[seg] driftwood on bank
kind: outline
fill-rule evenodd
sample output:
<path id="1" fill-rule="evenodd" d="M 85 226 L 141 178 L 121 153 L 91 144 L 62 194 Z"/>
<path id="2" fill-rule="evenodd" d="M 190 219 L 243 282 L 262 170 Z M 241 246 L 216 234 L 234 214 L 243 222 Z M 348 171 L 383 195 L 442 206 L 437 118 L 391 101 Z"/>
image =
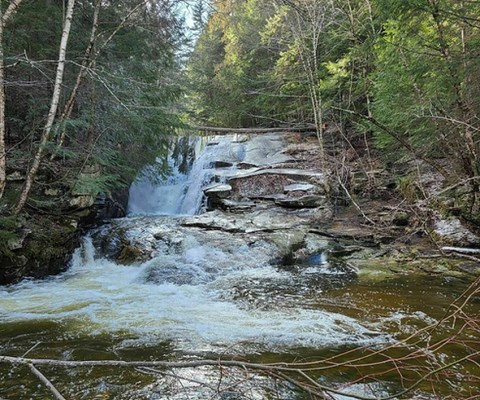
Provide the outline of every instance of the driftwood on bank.
<path id="1" fill-rule="evenodd" d="M 184 129 L 191 131 L 200 131 L 206 133 L 231 134 L 236 134 L 234 133 L 243 134 L 261 134 L 266 133 L 289 132 L 301 133 L 304 132 L 311 132 L 315 131 L 315 125 L 307 125 L 300 127 L 289 127 L 267 128 L 231 128 L 219 127 L 197 126 L 191 126 Z"/>

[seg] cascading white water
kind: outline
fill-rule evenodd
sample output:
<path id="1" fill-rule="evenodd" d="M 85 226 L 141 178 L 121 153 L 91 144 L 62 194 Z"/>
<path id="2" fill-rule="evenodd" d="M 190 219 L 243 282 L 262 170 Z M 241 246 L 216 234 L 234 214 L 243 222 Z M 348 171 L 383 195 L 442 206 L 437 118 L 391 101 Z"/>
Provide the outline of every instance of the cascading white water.
<path id="1" fill-rule="evenodd" d="M 232 301 L 231 297 L 238 289 L 239 283 L 248 285 L 240 290 L 247 291 L 249 285 L 287 285 L 292 283 L 292 274 L 280 271 L 268 264 L 264 248 L 238 247 L 236 254 L 199 242 L 193 237 L 187 237 L 176 253 L 162 254 L 140 265 L 120 265 L 95 255 L 95 250 L 90 238 L 86 238 L 83 247 L 76 252 L 70 269 L 64 275 L 44 281 L 26 281 L 0 291 L 0 318 L 4 323 L 31 320 L 59 320 L 68 334 L 116 333 L 121 332 L 136 336 L 140 342 L 172 340 L 183 350 L 207 350 L 215 346 L 228 347 L 235 343 L 247 341 L 263 346 L 319 346 L 375 342 L 383 339 L 351 318 L 338 314 L 302 307 L 298 300 L 281 306 L 268 304 L 266 293 L 260 293 L 253 307 L 246 307 L 244 303 Z"/>
<path id="2" fill-rule="evenodd" d="M 130 187 L 130 197 L 128 211 L 130 215 L 196 215 L 200 210 L 204 199 L 203 190 L 212 180 L 216 161 L 221 160 L 233 165 L 237 162 L 242 160 L 242 144 L 231 143 L 236 136 L 230 135 L 225 136 L 181 138 L 174 143 L 175 148 L 171 151 L 168 161 L 171 172 L 170 176 L 159 182 L 154 182 L 148 174 L 144 174 Z"/>
<path id="3" fill-rule="evenodd" d="M 407 336 L 439 321 L 428 314 L 434 310 L 440 318 L 449 302 L 443 280 L 434 292 L 425 290 L 432 280 L 398 285 L 400 274 L 389 282 L 378 283 L 376 274 L 367 284 L 345 263 L 343 268 L 325 258 L 329 244 L 310 233 L 303 237 L 306 254 L 292 265 L 279 265 L 281 250 L 291 251 L 293 241 L 303 228 L 298 226 L 306 214 L 286 215 L 276 208 L 237 213 L 216 212 L 194 216 L 201 208 L 205 185 L 233 174 L 237 163 L 242 162 L 255 173 L 260 168 L 283 163 L 286 158 L 279 137 L 272 146 L 272 138 L 258 137 L 247 142 L 228 137 L 207 141 L 203 139 L 187 140 L 173 151 L 168 163 L 174 173 L 160 185 L 144 179 L 131 186 L 130 218 L 116 220 L 92 232 L 75 253 L 69 270 L 63 274 L 40 281 L 28 280 L 0 289 L 0 351 L 6 355 L 27 355 L 32 358 L 87 359 L 192 359 L 192 355 L 215 356 L 260 354 L 276 360 L 304 359 L 342 352 L 346 348 L 384 343 L 400 330 Z M 125 380 L 115 369 L 106 379 L 80 368 L 65 371 L 67 398 L 109 398 L 119 400 L 153 398 L 163 400 L 218 398 L 220 381 L 228 388 L 233 387 L 222 373 L 219 379 L 212 369 L 191 369 L 191 382 L 206 381 L 205 385 L 214 389 L 209 395 L 194 386 L 189 390 L 174 370 L 170 372 L 175 382 L 165 384 L 164 379 L 139 391 L 138 375 Z M 10 387 L 6 393 L 0 384 L 0 397 L 45 399 L 34 380 L 27 388 L 25 376 L 14 377 L 25 368 L 7 369 L 6 373 L 0 375 L 0 381 Z M 388 397 L 390 390 L 385 384 L 352 385 L 347 391 L 364 397 Z M 270 398 L 269 386 L 259 382 L 247 398 L 260 399 Z M 275 392 L 274 398 L 298 398 Z M 221 398 L 230 398 L 230 391 L 221 391 Z M 331 396 L 339 400 L 350 396 Z"/>

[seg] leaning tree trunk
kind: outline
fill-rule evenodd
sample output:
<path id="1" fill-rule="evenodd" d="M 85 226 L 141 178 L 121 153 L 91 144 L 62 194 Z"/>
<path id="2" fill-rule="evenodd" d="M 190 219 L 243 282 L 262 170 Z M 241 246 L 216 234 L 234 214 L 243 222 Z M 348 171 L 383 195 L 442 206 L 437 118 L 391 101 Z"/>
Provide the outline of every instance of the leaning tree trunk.
<path id="1" fill-rule="evenodd" d="M 89 68 L 93 65 L 95 52 L 94 50 L 95 46 L 96 34 L 98 27 L 98 21 L 101 5 L 101 0 L 97 0 L 95 4 L 93 19 L 89 42 L 83 58 L 79 73 L 77 75 L 76 81 L 69 98 L 59 119 L 60 122 L 68 121 L 72 113 L 77 95 L 83 80 L 87 73 Z M 58 149 L 63 146 L 66 136 L 66 128 L 63 124 L 62 130 L 58 138 Z M 52 154 L 52 160 L 56 154 Z"/>
<path id="2" fill-rule="evenodd" d="M 26 202 L 34 180 L 39 168 L 45 152 L 45 147 L 50 139 L 53 125 L 58 107 L 63 79 L 65 64 L 67 46 L 69 37 L 75 2 L 75 0 L 68 0 L 67 8 L 60 46 L 59 55 L 55 81 L 50 108 L 45 126 L 43 130 L 40 143 L 36 153 L 31 167 L 26 177 L 25 183 L 18 202 L 14 209 L 14 213 L 17 214 L 22 210 Z"/>

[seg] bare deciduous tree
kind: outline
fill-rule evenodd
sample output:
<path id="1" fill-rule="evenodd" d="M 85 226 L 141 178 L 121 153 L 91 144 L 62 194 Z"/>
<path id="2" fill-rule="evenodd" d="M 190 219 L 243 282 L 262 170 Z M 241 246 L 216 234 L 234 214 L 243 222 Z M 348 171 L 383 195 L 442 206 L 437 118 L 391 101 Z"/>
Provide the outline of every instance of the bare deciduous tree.
<path id="1" fill-rule="evenodd" d="M 287 25 L 292 35 L 301 65 L 304 71 L 307 82 L 308 91 L 313 112 L 313 117 L 316 129 L 320 150 L 321 159 L 323 164 L 325 163 L 325 156 L 324 141 L 323 137 L 325 120 L 324 115 L 324 107 L 321 90 L 321 81 L 319 76 L 322 47 L 322 36 L 335 19 L 336 9 L 332 0 L 283 0 L 283 3 L 290 7 L 292 11 L 292 17 L 288 17 Z"/>

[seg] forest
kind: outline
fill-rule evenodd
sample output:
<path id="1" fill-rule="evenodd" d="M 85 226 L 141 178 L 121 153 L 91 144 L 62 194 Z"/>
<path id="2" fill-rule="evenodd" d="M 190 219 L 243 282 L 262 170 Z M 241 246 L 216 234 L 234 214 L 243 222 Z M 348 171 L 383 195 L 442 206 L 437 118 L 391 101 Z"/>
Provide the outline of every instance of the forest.
<path id="1" fill-rule="evenodd" d="M 28 205 L 34 208 L 68 208 L 60 196 L 45 199 L 37 182 L 42 176 L 67 197 L 72 192 L 93 195 L 129 185 L 141 166 L 152 160 L 164 145 L 166 137 L 189 125 L 210 125 L 222 127 L 314 127 L 319 139 L 319 152 L 323 152 L 326 126 L 349 141 L 363 143 L 360 147 L 380 155 L 386 164 L 414 159 L 438 172 L 450 188 L 451 197 L 464 217 L 478 221 L 479 47 L 479 4 L 475 1 L 427 0 L 396 1 L 368 0 L 289 1 L 285 0 L 200 1 L 189 4 L 170 0 L 137 2 L 62 1 L 20 1 L 2 2 L 1 67 L 3 84 L 0 91 L 0 196 L 4 227 L 10 215 L 17 215 Z M 191 24 L 185 24 L 185 7 L 189 7 Z"/>
<path id="2" fill-rule="evenodd" d="M 0 396 L 65 399 L 94 398 L 131 399 L 147 390 L 159 399 L 209 398 L 230 399 L 478 399 L 479 376 L 480 144 L 480 2 L 475 0 L 0 0 L 0 321 Z M 187 171 L 204 178 L 186 212 L 142 213 L 142 201 L 177 206 L 189 196 Z M 195 170 L 199 150 L 224 149 Z M 128 210 L 132 192 L 140 205 L 138 215 Z M 169 182 L 162 199 L 154 198 L 161 180 Z M 31 372 L 43 383 L 25 381 Z"/>
<path id="3" fill-rule="evenodd" d="M 371 0 L 293 1 L 248 1 L 216 1 L 212 12 L 204 23 L 186 71 L 190 88 L 188 99 L 192 117 L 206 123 L 224 126 L 291 126 L 314 125 L 319 138 L 319 151 L 323 152 L 325 127 L 330 126 L 352 143 L 364 143 L 360 147 L 380 155 L 386 165 L 407 160 L 416 160 L 436 171 L 451 189 L 450 193 L 463 216 L 478 222 L 478 201 L 479 65 L 479 3 L 474 1 L 424 0 L 394 1 Z"/>

